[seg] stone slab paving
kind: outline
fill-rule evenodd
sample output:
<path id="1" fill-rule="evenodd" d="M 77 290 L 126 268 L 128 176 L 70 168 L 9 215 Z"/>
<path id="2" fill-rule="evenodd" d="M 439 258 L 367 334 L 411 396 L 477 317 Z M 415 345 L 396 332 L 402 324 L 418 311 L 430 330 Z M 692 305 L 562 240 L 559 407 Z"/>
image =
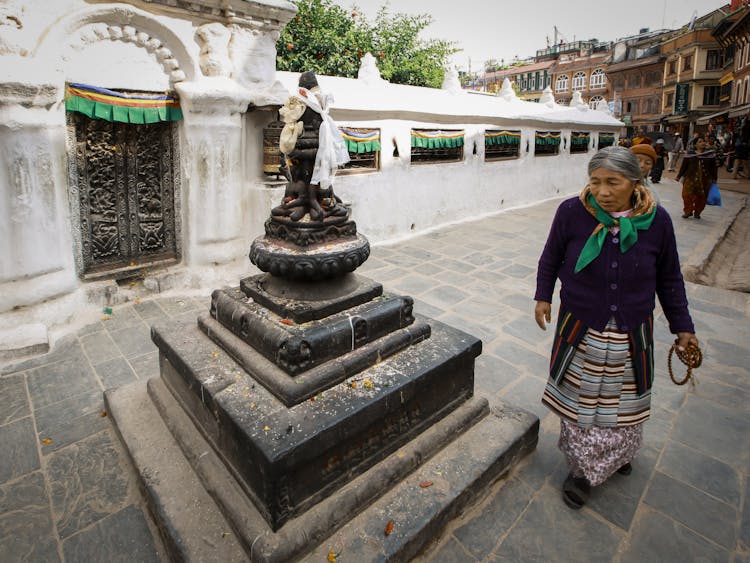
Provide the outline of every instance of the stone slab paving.
<path id="1" fill-rule="evenodd" d="M 617 475 L 595 491 L 589 504 L 579 512 L 570 511 L 562 502 L 559 489 L 566 472 L 557 444 L 558 420 L 540 404 L 552 335 L 537 328 L 533 319 L 534 269 L 559 199 L 452 226 L 394 244 L 377 245 L 360 273 L 383 283 L 387 290 L 413 295 L 417 311 L 482 337 L 484 350 L 476 365 L 476 393 L 502 398 L 541 416 L 538 448 L 452 525 L 418 558 L 424 561 L 750 561 L 750 374 L 748 367 L 750 332 L 750 296 L 688 283 L 688 295 L 705 355 L 697 389 L 674 386 L 666 373 L 666 354 L 672 339 L 662 315 L 657 314 L 657 379 L 654 386 L 652 419 L 646 425 L 644 446 L 629 477 Z M 112 315 L 61 339 L 49 354 L 0 368 L 0 528 L 1 561 L 165 561 L 163 548 L 136 485 L 131 466 L 104 410 L 102 390 L 158 375 L 158 356 L 149 336 L 151 323 L 161 318 L 192 318 L 209 307 L 209 291 L 203 296 L 158 298 L 115 307 Z M 747 197 L 741 192 L 724 191 L 724 208 L 707 208 L 700 221 L 680 219 L 679 185 L 667 178 L 655 188 L 674 219 L 682 264 L 700 267 L 709 247 L 721 238 Z"/>

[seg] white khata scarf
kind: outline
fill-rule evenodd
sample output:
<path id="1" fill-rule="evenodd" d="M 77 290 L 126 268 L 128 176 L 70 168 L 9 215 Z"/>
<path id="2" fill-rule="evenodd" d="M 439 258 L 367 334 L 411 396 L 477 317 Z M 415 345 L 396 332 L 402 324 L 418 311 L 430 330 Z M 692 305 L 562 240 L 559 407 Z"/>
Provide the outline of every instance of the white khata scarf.
<path id="1" fill-rule="evenodd" d="M 323 96 L 299 86 L 298 91 L 294 96 L 324 118 L 319 129 L 319 145 L 312 177 L 311 184 L 319 184 L 322 190 L 330 187 L 337 168 L 350 161 L 348 150 L 341 134 L 335 123 L 328 113 L 329 105 L 332 99 L 329 95 Z"/>

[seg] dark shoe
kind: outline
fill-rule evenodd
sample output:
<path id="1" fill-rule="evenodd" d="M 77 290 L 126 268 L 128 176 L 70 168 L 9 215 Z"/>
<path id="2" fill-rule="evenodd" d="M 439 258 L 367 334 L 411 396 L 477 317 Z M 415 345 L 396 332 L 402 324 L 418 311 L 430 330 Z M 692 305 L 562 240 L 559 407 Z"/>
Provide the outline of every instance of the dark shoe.
<path id="1" fill-rule="evenodd" d="M 690 218 L 692 214 L 688 213 L 682 215 L 682 218 Z"/>
<path id="2" fill-rule="evenodd" d="M 562 485 L 563 500 L 569 508 L 577 510 L 584 506 L 589 497 L 590 490 L 590 486 L 588 482 L 585 478 L 576 478 L 570 473 Z"/>
<path id="3" fill-rule="evenodd" d="M 694 217 L 695 219 L 699 219 L 702 217 L 698 214 L 695 214 Z"/>
<path id="4" fill-rule="evenodd" d="M 622 466 L 617 470 L 617 474 L 618 473 L 625 476 L 630 475 L 632 472 L 632 465 L 628 462 Z"/>

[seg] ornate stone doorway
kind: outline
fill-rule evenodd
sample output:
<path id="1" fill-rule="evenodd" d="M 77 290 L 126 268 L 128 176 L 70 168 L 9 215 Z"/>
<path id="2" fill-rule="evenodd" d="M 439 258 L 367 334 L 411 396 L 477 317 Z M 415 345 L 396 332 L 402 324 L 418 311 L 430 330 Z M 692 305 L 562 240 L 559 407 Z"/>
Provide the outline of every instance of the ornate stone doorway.
<path id="1" fill-rule="evenodd" d="M 107 276 L 123 277 L 146 266 L 173 263 L 180 259 L 179 206 L 176 194 L 178 163 L 176 152 L 176 125 L 172 122 L 133 124 L 90 118 L 79 112 L 67 112 L 67 118 L 75 150 L 75 157 L 71 167 L 75 239 L 80 242 L 79 271 L 84 278 Z"/>

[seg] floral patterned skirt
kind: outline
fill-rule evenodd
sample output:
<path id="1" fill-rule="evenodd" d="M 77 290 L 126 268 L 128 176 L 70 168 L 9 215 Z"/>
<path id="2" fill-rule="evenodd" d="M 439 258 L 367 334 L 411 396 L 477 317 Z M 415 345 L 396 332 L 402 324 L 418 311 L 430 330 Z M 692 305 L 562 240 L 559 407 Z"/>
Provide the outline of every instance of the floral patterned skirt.
<path id="1" fill-rule="evenodd" d="M 642 424 L 618 427 L 601 427 L 597 426 L 581 427 L 562 419 L 558 446 L 565 456 L 570 472 L 576 477 L 585 477 L 593 487 L 604 482 L 622 466 L 632 461 L 642 444 Z"/>

